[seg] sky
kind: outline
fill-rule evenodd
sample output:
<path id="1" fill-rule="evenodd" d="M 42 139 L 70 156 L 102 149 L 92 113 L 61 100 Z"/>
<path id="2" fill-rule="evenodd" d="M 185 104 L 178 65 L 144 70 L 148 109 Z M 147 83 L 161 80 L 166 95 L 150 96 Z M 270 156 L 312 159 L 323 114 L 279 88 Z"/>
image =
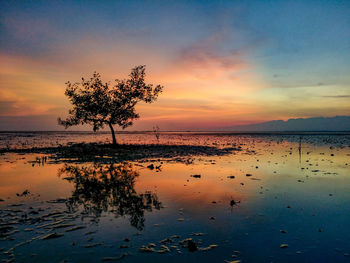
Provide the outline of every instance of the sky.
<path id="1" fill-rule="evenodd" d="M 327 117 L 350 115 L 350 1 L 163 1 L 0 1 L 0 130 L 64 130 L 57 123 L 57 117 L 66 117 L 71 104 L 64 95 L 65 83 L 80 81 L 82 77 L 90 77 L 94 71 L 100 72 L 104 81 L 112 81 L 117 78 L 126 78 L 135 65 L 146 65 L 147 82 L 164 85 L 164 91 L 154 104 L 137 104 L 137 109 L 141 116 L 129 130 L 150 130 L 156 125 L 162 130 L 213 130 L 238 125 L 244 125 L 273 120 L 286 120 L 290 118 Z M 90 126 L 71 129 L 89 130 Z"/>

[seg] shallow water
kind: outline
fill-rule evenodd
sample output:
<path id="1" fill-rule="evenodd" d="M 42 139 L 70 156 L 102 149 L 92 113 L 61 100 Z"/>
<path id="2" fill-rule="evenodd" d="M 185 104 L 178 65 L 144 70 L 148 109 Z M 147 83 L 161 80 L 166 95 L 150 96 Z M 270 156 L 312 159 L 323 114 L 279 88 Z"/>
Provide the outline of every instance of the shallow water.
<path id="1" fill-rule="evenodd" d="M 54 163 L 44 155 L 4 153 L 0 158 L 0 229 L 0 259 L 18 262 L 98 262 L 102 260 L 119 260 L 123 262 L 221 262 L 239 260 L 243 262 L 349 262 L 350 238 L 350 153 L 349 136 L 303 136 L 299 152 L 299 136 L 279 135 L 272 136 L 171 134 L 161 134 L 158 142 L 153 134 L 121 135 L 120 140 L 125 143 L 149 143 L 226 146 L 239 145 L 242 150 L 225 156 L 192 156 L 188 162 L 157 160 L 144 160 L 120 164 L 97 164 L 90 163 L 76 164 Z M 52 135 L 44 134 L 39 138 L 34 134 L 29 145 L 36 141 L 38 146 L 53 144 Z M 109 134 L 98 134 L 96 138 L 84 137 L 88 141 L 104 141 Z M 192 238 L 198 249 L 193 252 L 189 251 L 187 238 Z M 64 137 L 60 144 L 83 139 L 78 136 Z M 9 138 L 7 144 L 23 146 L 23 137 L 19 140 Z M 140 251 L 142 245 L 153 252 Z M 288 244 L 287 248 L 281 248 L 281 244 Z M 152 163 L 155 169 L 147 168 Z"/>

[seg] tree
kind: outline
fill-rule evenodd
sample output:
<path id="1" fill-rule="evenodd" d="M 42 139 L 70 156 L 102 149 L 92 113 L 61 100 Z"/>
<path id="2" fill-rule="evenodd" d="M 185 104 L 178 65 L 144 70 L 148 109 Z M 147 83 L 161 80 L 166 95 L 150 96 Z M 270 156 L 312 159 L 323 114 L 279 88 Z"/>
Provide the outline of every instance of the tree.
<path id="1" fill-rule="evenodd" d="M 95 72 L 89 80 L 82 79 L 81 83 L 75 83 L 67 82 L 65 94 L 69 99 L 73 106 L 69 111 L 69 115 L 67 119 L 63 120 L 58 117 L 58 123 L 66 128 L 74 125 L 85 124 L 92 124 L 94 132 L 108 125 L 111 131 L 113 142 L 113 146 L 117 144 L 113 125 L 116 124 L 124 129 L 132 125 L 134 120 L 139 118 L 139 114 L 135 112 L 135 105 L 139 102 L 143 101 L 147 103 L 151 103 L 155 101 L 160 93 L 162 92 L 163 86 L 150 84 L 145 84 L 145 65 L 141 65 L 133 68 L 127 80 L 122 80 L 116 79 L 114 84 L 107 83 L 103 83 L 99 73 Z"/>

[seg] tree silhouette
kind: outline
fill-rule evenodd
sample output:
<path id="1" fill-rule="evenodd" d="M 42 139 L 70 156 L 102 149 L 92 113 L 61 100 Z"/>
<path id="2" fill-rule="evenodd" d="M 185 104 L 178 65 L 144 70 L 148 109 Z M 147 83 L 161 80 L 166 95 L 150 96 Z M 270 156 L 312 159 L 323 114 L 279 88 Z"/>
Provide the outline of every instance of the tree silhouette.
<path id="1" fill-rule="evenodd" d="M 127 163 L 103 165 L 99 163 L 87 166 L 66 165 L 60 169 L 58 175 L 63 178 L 74 184 L 74 189 L 71 197 L 67 200 L 66 204 L 69 210 L 73 212 L 82 207 L 83 209 L 83 214 L 88 214 L 99 218 L 103 212 L 112 212 L 117 217 L 124 216 L 128 216 L 131 225 L 139 230 L 143 230 L 145 221 L 144 214 L 145 211 L 151 211 L 154 209 L 160 210 L 162 206 L 156 194 L 149 191 L 142 193 L 137 193 L 134 187 L 135 179 L 139 176 L 138 172 L 134 170 L 132 165 Z"/>
<path id="2" fill-rule="evenodd" d="M 96 131 L 108 125 L 112 132 L 113 145 L 117 144 L 113 125 L 116 124 L 124 129 L 133 124 L 133 120 L 139 118 L 139 114 L 135 112 L 135 105 L 141 101 L 148 103 L 154 102 L 162 91 L 163 87 L 159 85 L 145 84 L 145 66 L 141 65 L 133 68 L 128 79 L 119 80 L 117 78 L 114 85 L 102 82 L 100 74 L 95 72 L 89 80 L 82 79 L 81 83 L 75 83 L 67 82 L 65 94 L 69 99 L 73 106 L 69 113 L 68 119 L 63 120 L 58 117 L 58 123 L 66 128 L 74 125 L 85 124 L 89 124 L 93 125 L 93 130 Z"/>

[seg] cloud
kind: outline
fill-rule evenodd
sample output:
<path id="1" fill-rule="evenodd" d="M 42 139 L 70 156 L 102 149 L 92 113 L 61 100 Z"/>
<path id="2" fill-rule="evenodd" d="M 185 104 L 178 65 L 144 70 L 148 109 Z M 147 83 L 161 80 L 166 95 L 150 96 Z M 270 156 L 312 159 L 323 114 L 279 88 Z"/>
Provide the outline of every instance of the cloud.
<path id="1" fill-rule="evenodd" d="M 320 97 L 327 98 L 337 98 L 341 99 L 346 98 L 350 98 L 350 95 L 325 95 Z"/>
<path id="2" fill-rule="evenodd" d="M 0 90 L 0 116 L 23 116 L 43 114 L 49 112 L 53 105 L 44 100 L 48 98 L 40 98 L 41 102 L 36 101 L 32 98 L 26 98 L 25 96 L 21 96 L 15 86 L 11 85 L 6 88 L 2 87 Z M 4 86 L 4 82 L 1 82 L 1 85 Z"/>
<path id="3" fill-rule="evenodd" d="M 177 69 L 188 74 L 193 74 L 199 78 L 209 78 L 217 76 L 221 76 L 227 74 L 231 74 L 249 67 L 249 63 L 244 60 L 244 50 L 238 49 L 227 49 L 224 47 L 225 39 L 220 32 L 203 40 L 199 40 L 188 46 L 181 48 L 175 53 L 173 62 L 172 62 Z"/>
<path id="4" fill-rule="evenodd" d="M 37 131 L 44 130 L 48 131 L 53 130 L 63 130 L 63 127 L 57 124 L 57 116 L 51 115 L 34 115 L 32 116 L 0 116 L 0 130 L 5 131 Z M 77 127 L 82 129 L 82 126 Z M 78 130 L 77 128 L 72 130 Z M 87 130 L 87 127 L 84 128 Z"/>
<path id="5" fill-rule="evenodd" d="M 33 41 L 38 38 L 42 39 L 43 37 L 48 35 L 53 30 L 53 26 L 48 23 L 48 20 L 42 18 L 26 16 L 22 17 L 17 17 L 6 15 L 3 18 L 3 23 L 7 30 L 17 39 L 27 41 Z M 50 36 L 54 37 L 54 34 L 50 34 Z"/>
<path id="6" fill-rule="evenodd" d="M 22 99 L 17 99 L 19 100 L 0 100 L 0 116 L 24 116 L 40 114 L 47 112 L 48 108 L 44 105 L 37 104 L 29 101 L 26 101 Z"/>
<path id="7" fill-rule="evenodd" d="M 13 114 L 14 111 L 15 113 L 18 109 L 18 106 L 17 106 L 15 101 L 0 101 L 0 116 L 3 115 Z"/>

